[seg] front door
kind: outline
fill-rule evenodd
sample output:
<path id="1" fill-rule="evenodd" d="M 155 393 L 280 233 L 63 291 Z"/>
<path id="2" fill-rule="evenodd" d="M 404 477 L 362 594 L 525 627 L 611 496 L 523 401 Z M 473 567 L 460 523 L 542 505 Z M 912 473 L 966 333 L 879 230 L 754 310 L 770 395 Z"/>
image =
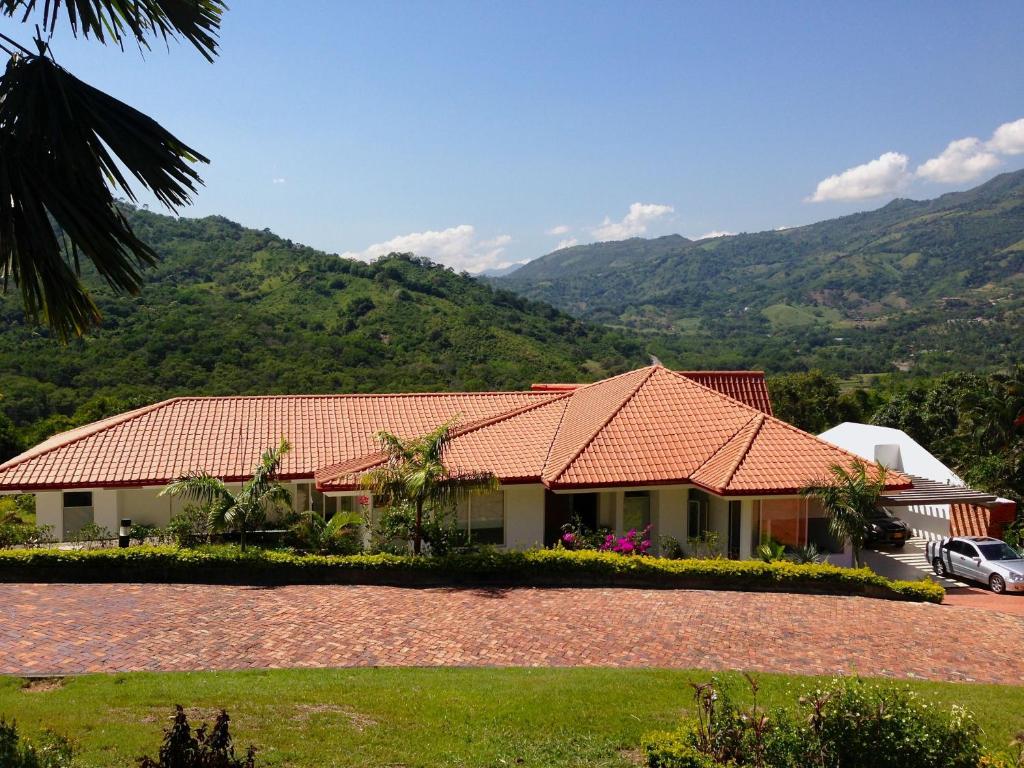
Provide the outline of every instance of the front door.
<path id="1" fill-rule="evenodd" d="M 741 501 L 730 501 L 728 508 L 728 557 L 731 559 L 740 559 L 740 554 L 741 511 Z"/>

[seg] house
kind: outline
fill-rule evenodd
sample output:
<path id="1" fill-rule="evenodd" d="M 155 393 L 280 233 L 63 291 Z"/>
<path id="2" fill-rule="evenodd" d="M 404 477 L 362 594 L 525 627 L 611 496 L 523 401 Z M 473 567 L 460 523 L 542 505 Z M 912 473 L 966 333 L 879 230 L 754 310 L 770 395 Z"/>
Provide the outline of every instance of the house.
<path id="1" fill-rule="evenodd" d="M 887 427 L 850 422 L 844 422 L 818 436 L 867 460 L 911 476 L 914 489 L 901 491 L 883 497 L 884 505 L 910 526 L 915 536 L 925 539 L 940 540 L 950 536 L 975 535 L 1001 537 L 1005 526 L 1016 518 L 1016 502 L 968 488 L 959 476 L 903 431 Z"/>
<path id="2" fill-rule="evenodd" d="M 499 491 L 471 498 L 457 510 L 459 523 L 478 541 L 518 548 L 552 544 L 572 517 L 621 532 L 651 525 L 653 537 L 671 536 L 683 542 L 709 533 L 728 557 L 752 558 L 760 541 L 769 537 L 795 548 L 812 541 L 824 550 L 842 549 L 828 535 L 826 521 L 816 504 L 798 495 L 805 483 L 824 477 L 830 464 L 854 462 L 855 455 L 772 417 L 762 374 L 723 372 L 675 372 L 655 364 L 587 385 L 549 384 L 518 392 L 174 398 L 65 432 L 0 465 L 0 492 L 36 492 L 38 524 L 52 526 L 63 539 L 89 520 L 113 530 L 121 517 L 162 526 L 184 506 L 181 499 L 158 495 L 165 485 L 186 472 L 206 471 L 231 483 L 242 483 L 262 450 L 285 436 L 294 446 L 282 465 L 281 478 L 291 489 L 296 507 L 326 513 L 353 508 L 375 519 L 378 511 L 360 486 L 359 475 L 381 461 L 374 435 L 384 429 L 406 437 L 421 435 L 453 417 L 459 420 L 446 460 L 455 469 L 493 472 L 501 482 Z M 888 487 L 894 491 L 912 487 L 908 477 L 892 471 Z"/>

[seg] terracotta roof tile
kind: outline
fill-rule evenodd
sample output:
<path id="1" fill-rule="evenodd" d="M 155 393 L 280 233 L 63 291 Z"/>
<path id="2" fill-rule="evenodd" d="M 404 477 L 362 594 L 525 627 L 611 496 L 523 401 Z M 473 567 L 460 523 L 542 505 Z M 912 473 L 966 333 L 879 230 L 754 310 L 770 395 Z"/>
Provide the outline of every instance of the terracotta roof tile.
<path id="1" fill-rule="evenodd" d="M 405 437 L 416 437 L 457 416 L 461 422 L 445 459 L 458 470 L 494 472 L 503 482 L 542 482 L 551 489 L 693 483 L 720 494 L 793 493 L 810 481 L 822 477 L 832 463 L 851 463 L 856 457 L 699 381 L 690 375 L 653 366 L 564 391 L 500 393 L 183 398 L 164 402 L 65 433 L 0 466 L 0 489 L 20 490 L 162 484 L 186 472 L 202 470 L 227 479 L 245 478 L 262 450 L 284 436 L 295 446 L 283 464 L 284 478 L 315 477 L 321 487 L 345 487 L 355 483 L 355 474 L 381 461 L 374 435 L 384 429 Z M 890 487 L 906 487 L 910 480 L 893 472 Z"/>
<path id="2" fill-rule="evenodd" d="M 764 371 L 676 371 L 676 373 L 770 415 L 773 414 Z M 585 384 L 562 383 L 535 383 L 531 387 L 534 391 L 553 392 L 571 391 L 586 386 Z"/>
<path id="3" fill-rule="evenodd" d="M 383 428 L 407 438 L 425 433 L 448 419 L 477 420 L 514 410 L 522 405 L 550 400 L 558 395 L 528 392 L 385 395 L 262 396 L 173 399 L 72 430 L 52 438 L 0 466 L 0 489 L 34 490 L 52 488 L 158 485 L 189 471 L 203 470 L 220 477 L 236 479 L 247 476 L 263 450 L 285 436 L 294 446 L 281 469 L 286 477 L 311 476 L 318 467 L 368 454 L 375 449 L 374 435 Z"/>

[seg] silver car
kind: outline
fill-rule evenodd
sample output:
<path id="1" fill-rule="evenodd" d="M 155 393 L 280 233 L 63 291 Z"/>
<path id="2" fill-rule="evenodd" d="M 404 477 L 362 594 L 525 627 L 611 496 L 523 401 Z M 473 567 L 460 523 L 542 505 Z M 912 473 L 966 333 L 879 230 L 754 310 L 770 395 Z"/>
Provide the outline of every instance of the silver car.
<path id="1" fill-rule="evenodd" d="M 949 538 L 941 542 L 928 542 L 927 547 L 927 556 L 936 574 L 941 577 L 948 576 L 987 584 L 992 591 L 998 594 L 1024 591 L 1024 559 L 1021 554 L 1001 540 L 989 537 L 970 536 Z"/>

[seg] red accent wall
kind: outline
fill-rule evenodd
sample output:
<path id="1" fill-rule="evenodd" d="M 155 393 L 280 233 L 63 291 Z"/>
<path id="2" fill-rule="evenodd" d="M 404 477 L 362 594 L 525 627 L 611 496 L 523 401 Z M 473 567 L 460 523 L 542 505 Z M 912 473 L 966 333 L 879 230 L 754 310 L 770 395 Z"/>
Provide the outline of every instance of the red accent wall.
<path id="1" fill-rule="evenodd" d="M 1016 515 L 1016 502 L 1009 501 L 993 503 L 990 507 L 967 504 L 951 504 L 951 536 L 990 536 L 996 538 L 1002 538 L 1006 526 L 1014 520 Z"/>

